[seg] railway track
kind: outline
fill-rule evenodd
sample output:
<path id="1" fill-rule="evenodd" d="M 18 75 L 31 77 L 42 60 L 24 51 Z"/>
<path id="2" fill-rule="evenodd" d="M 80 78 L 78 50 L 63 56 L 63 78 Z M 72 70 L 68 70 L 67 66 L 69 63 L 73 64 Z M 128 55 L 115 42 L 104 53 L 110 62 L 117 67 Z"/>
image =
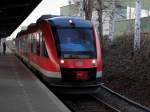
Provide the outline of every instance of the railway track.
<path id="1" fill-rule="evenodd" d="M 90 95 L 65 95 L 62 97 L 61 95 L 61 98 L 59 97 L 73 112 L 121 112 L 116 110 L 115 109 L 110 107 L 111 106 L 106 105 L 98 100 L 96 100 L 98 99 Z"/>
<path id="2" fill-rule="evenodd" d="M 110 106 L 121 112 L 150 112 L 150 109 L 144 106 L 129 99 L 111 90 L 105 86 L 103 85 L 102 84 L 97 93 L 98 94 L 91 95 L 94 97 L 105 104 Z"/>
<path id="3" fill-rule="evenodd" d="M 103 85 L 99 88 L 99 89 L 97 93 L 96 94 L 74 95 L 56 95 L 74 112 L 150 112 L 150 109 L 135 102 L 113 91 Z"/>

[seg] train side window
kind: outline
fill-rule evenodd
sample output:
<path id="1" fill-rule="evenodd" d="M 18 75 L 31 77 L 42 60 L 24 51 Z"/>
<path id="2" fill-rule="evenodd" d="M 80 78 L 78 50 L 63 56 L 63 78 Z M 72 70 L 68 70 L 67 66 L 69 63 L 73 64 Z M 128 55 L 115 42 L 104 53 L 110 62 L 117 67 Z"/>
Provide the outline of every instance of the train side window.
<path id="1" fill-rule="evenodd" d="M 33 36 L 34 35 L 30 34 L 31 44 L 31 53 L 33 53 Z"/>
<path id="2" fill-rule="evenodd" d="M 27 53 L 27 37 L 26 39 L 27 36 L 25 34 L 24 39 L 24 52 L 25 56 Z"/>
<path id="3" fill-rule="evenodd" d="M 41 51 L 40 55 L 44 57 L 48 57 L 48 55 L 45 43 L 45 39 L 43 37 L 42 31 L 40 34 L 40 51 Z"/>
<path id="4" fill-rule="evenodd" d="M 40 37 L 39 33 L 36 33 L 36 51 L 37 55 L 40 55 Z"/>
<path id="5" fill-rule="evenodd" d="M 42 51 L 43 53 L 42 46 L 43 46 L 42 43 L 42 32 L 40 32 L 39 35 L 40 47 L 40 56 L 42 56 Z"/>
<path id="6" fill-rule="evenodd" d="M 19 39 L 17 37 L 15 40 L 15 46 L 18 51 L 19 48 Z"/>
<path id="7" fill-rule="evenodd" d="M 19 38 L 19 49 L 22 49 L 22 45 L 21 44 L 22 40 L 23 39 Z"/>
<path id="8" fill-rule="evenodd" d="M 36 34 L 33 34 L 33 53 L 36 54 L 37 54 L 37 46 L 36 43 L 37 45 L 36 38 Z"/>
<path id="9" fill-rule="evenodd" d="M 22 49 L 24 53 L 25 51 L 25 36 L 23 36 L 22 39 Z"/>
<path id="10" fill-rule="evenodd" d="M 27 53 L 30 53 L 30 34 L 28 34 L 27 37 Z"/>
<path id="11" fill-rule="evenodd" d="M 22 40 L 22 35 L 20 38 L 20 49 L 22 50 L 23 41 Z"/>

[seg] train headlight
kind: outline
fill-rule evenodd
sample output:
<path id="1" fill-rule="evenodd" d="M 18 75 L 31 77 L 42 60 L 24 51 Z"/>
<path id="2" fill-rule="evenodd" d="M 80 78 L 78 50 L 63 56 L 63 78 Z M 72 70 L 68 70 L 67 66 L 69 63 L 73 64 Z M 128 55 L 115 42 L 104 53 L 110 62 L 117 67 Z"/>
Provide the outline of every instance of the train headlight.
<path id="1" fill-rule="evenodd" d="M 69 23 L 71 27 L 75 27 L 75 23 L 71 20 L 69 20 Z"/>
<path id="2" fill-rule="evenodd" d="M 60 62 L 62 65 L 64 62 L 64 60 L 61 59 Z"/>
<path id="3" fill-rule="evenodd" d="M 74 22 L 71 20 L 69 20 L 69 23 L 72 24 Z"/>
<path id="4" fill-rule="evenodd" d="M 92 65 L 95 66 L 96 66 L 96 60 L 92 60 Z"/>
<path id="5" fill-rule="evenodd" d="M 96 60 L 92 60 L 92 64 L 96 64 Z"/>

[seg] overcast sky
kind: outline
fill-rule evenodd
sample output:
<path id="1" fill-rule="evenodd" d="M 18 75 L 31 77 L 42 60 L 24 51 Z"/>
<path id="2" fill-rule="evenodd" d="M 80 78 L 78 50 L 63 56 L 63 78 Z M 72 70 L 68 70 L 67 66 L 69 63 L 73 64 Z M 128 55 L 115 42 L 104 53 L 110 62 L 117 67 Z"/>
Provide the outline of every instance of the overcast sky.
<path id="1" fill-rule="evenodd" d="M 68 0 L 42 0 L 42 1 L 29 16 L 21 25 L 22 26 L 27 26 L 31 23 L 35 22 L 37 19 L 38 18 L 42 15 L 47 14 L 60 15 L 60 7 L 64 6 L 68 4 Z M 13 33 L 10 37 L 13 38 L 16 36 L 17 32 L 19 32 L 21 29 L 21 27 L 18 27 L 16 31 L 14 32 Z"/>

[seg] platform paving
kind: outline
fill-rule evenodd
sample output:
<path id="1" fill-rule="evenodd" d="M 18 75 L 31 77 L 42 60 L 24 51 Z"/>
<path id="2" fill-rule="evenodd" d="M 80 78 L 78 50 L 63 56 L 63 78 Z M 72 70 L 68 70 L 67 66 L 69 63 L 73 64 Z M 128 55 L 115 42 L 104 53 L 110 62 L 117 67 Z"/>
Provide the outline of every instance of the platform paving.
<path id="1" fill-rule="evenodd" d="M 11 55 L 9 51 L 9 54 L 4 55 L 0 55 L 0 111 L 3 112 L 70 112 L 70 110 L 49 90 L 41 83 L 31 71 L 24 66 L 21 61 L 12 54 Z"/>

